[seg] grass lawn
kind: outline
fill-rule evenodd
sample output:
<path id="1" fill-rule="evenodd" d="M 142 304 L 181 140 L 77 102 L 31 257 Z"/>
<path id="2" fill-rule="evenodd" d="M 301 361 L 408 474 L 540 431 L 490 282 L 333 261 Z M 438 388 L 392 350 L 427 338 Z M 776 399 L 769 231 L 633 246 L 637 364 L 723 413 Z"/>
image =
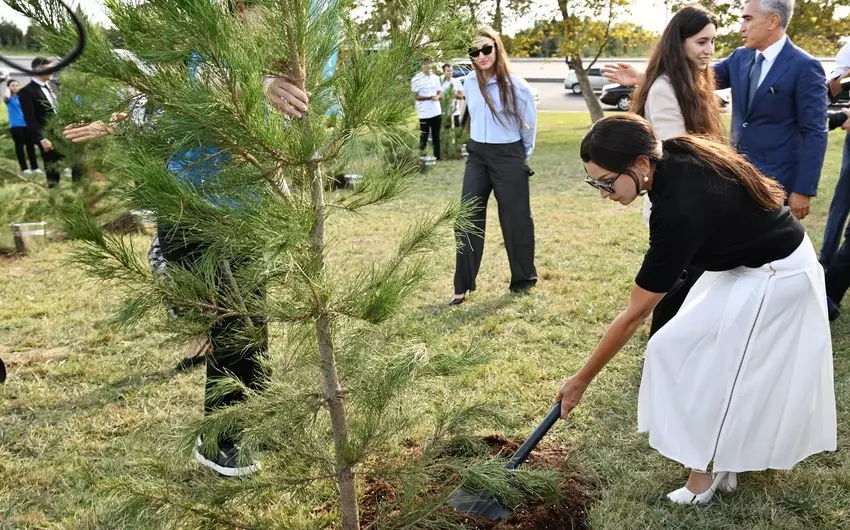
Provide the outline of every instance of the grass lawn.
<path id="1" fill-rule="evenodd" d="M 68 262 L 70 243 L 54 244 L 32 257 L 0 262 L 0 352 L 9 367 L 10 379 L 0 392 L 0 528 L 87 528 L 104 478 L 125 476 L 133 471 L 128 461 L 145 457 L 145 451 L 180 433 L 185 422 L 201 413 L 203 371 L 175 375 L 171 370 L 182 354 L 182 346 L 146 329 L 118 333 L 104 322 L 117 304 L 111 289 L 93 284 Z M 429 392 L 428 400 L 450 392 L 493 401 L 518 419 L 516 431 L 507 434 L 521 440 L 548 410 L 559 382 L 581 365 L 612 318 L 623 308 L 647 243 L 647 232 L 641 222 L 640 201 L 627 208 L 599 199 L 598 193 L 585 185 L 577 153 L 579 141 L 590 122 L 585 113 L 542 113 L 536 151 L 533 157 L 532 204 L 536 226 L 539 287 L 531 296 L 516 298 L 506 293 L 509 272 L 493 200 L 490 205 L 485 256 L 476 293 L 459 309 L 444 307 L 452 291 L 453 255 L 449 248 L 435 257 L 433 283 L 411 304 L 402 324 L 427 330 L 438 344 L 475 342 L 495 355 L 494 363 Z M 589 524 L 597 529 L 712 528 L 850 528 L 850 454 L 847 450 L 850 391 L 850 326 L 846 317 L 833 326 L 837 399 L 839 410 L 839 451 L 810 458 L 792 472 L 745 473 L 740 490 L 699 509 L 670 506 L 664 494 L 681 486 L 688 472 L 649 449 L 646 437 L 636 432 L 637 393 L 648 326 L 598 376 L 569 422 L 555 427 L 549 439 L 568 448 L 567 469 L 583 476 L 591 501 Z M 419 212 L 458 197 L 462 180 L 463 162 L 445 162 L 420 177 L 414 191 L 399 202 L 372 210 L 366 217 L 334 217 L 329 228 L 339 245 L 332 258 L 341 267 L 389 254 L 407 222 Z M 820 194 L 805 225 L 818 246 L 839 167 L 844 132 L 832 133 Z M 147 250 L 147 238 L 138 237 L 139 252 Z"/>

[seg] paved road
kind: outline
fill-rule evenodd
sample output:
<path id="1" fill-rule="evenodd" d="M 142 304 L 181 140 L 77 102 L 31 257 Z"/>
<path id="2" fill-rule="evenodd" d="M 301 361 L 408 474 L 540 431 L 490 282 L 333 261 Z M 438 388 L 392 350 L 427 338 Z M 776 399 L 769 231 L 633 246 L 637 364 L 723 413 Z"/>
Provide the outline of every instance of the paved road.
<path id="1" fill-rule="evenodd" d="M 583 95 L 575 95 L 570 91 L 564 89 L 563 83 L 547 82 L 532 82 L 531 85 L 538 89 L 540 93 L 540 99 L 539 110 L 544 111 L 588 111 Z M 614 107 L 603 104 L 603 110 L 614 110 Z"/>

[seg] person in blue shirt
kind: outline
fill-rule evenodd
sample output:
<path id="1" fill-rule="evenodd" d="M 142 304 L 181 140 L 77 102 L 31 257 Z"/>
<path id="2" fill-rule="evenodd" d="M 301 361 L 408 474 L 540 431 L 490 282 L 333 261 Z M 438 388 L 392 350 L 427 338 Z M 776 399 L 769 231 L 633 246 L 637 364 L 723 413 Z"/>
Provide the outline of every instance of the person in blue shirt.
<path id="1" fill-rule="evenodd" d="M 21 171 L 27 175 L 38 169 L 38 165 L 35 151 L 35 147 L 30 140 L 27 130 L 27 124 L 25 120 L 18 94 L 21 88 L 20 83 L 14 79 L 10 79 L 7 83 L 4 92 L 3 99 L 7 107 L 9 123 L 9 129 L 15 145 L 15 152 Z M 29 162 L 29 167 L 27 164 L 27 155 Z"/>
<path id="2" fill-rule="evenodd" d="M 533 94 L 524 79 L 510 73 L 506 53 L 500 37 L 492 28 L 485 26 L 480 29 L 469 53 L 474 69 L 464 80 L 463 87 L 467 108 L 464 120 L 470 128 L 470 139 L 467 145 L 468 157 L 464 175 L 462 197 L 464 201 L 474 201 L 477 207 L 471 220 L 475 228 L 472 232 L 459 232 L 463 247 L 457 252 L 454 282 L 455 292 L 448 305 L 458 305 L 464 302 L 467 293 L 474 290 L 483 252 L 487 205 L 491 192 L 495 192 L 501 226 L 511 271 L 510 292 L 526 293 L 538 282 L 534 261 L 534 226 L 531 214 L 529 180 L 532 173 L 526 162 L 534 150 L 537 118 Z"/>
<path id="3" fill-rule="evenodd" d="M 246 398 L 241 389 L 223 394 L 214 390 L 215 382 L 221 378 L 234 377 L 247 388 L 262 392 L 268 377 L 262 367 L 262 360 L 267 354 L 267 324 L 261 316 L 252 316 L 249 324 L 243 316 L 226 316 L 217 319 L 211 326 L 208 336 L 212 351 L 206 358 L 206 391 L 204 403 L 205 414 L 239 402 Z M 206 183 L 214 182 L 228 158 L 227 152 L 208 144 L 200 144 L 189 149 L 180 149 L 167 162 L 168 170 L 182 183 L 214 204 L 238 206 L 238 198 L 216 196 L 204 189 Z M 241 458 L 237 443 L 238 431 L 223 435 L 217 440 L 202 440 L 199 436 L 194 456 L 196 461 L 223 476 L 241 476 L 251 474 L 259 470 L 259 463 Z M 157 231 L 162 256 L 171 266 L 191 268 L 203 257 L 212 242 L 198 241 L 190 226 L 167 226 L 158 222 Z M 308 94 L 283 78 L 269 77 L 263 84 L 263 92 L 272 107 L 294 119 L 301 118 L 308 108 Z M 98 122 L 67 128 L 64 133 L 66 139 L 76 143 L 95 139 L 114 132 L 116 121 L 129 117 L 132 112 L 118 114 L 111 123 Z M 221 262 L 216 273 L 216 287 L 224 293 L 231 291 L 227 284 L 239 276 L 238 271 L 256 257 L 245 255 L 229 261 Z M 249 22 L 252 16 L 259 15 L 247 1 L 224 2 L 240 20 Z M 194 52 L 188 62 L 188 72 L 193 80 L 197 80 L 205 58 Z M 248 325 L 261 329 L 262 340 L 252 341 L 244 336 Z M 263 297 L 265 289 L 259 286 L 251 296 Z"/>

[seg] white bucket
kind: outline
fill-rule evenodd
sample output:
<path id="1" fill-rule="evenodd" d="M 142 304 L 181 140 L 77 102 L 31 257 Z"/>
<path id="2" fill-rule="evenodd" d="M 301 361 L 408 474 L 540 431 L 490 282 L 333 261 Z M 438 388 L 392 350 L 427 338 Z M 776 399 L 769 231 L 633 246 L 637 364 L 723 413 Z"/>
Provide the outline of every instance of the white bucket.
<path id="1" fill-rule="evenodd" d="M 134 210 L 130 212 L 140 233 L 151 234 L 156 231 L 156 224 L 154 220 L 154 213 L 150 211 L 140 210 Z"/>
<path id="2" fill-rule="evenodd" d="M 46 222 L 14 223 L 10 225 L 15 243 L 16 248 L 19 253 L 28 253 L 44 245 L 46 241 Z"/>

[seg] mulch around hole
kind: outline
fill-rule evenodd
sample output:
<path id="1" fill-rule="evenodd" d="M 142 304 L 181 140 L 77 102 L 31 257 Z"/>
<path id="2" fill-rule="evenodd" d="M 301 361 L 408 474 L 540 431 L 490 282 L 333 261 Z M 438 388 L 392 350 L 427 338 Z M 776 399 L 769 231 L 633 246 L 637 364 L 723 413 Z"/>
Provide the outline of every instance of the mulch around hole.
<path id="1" fill-rule="evenodd" d="M 501 521 L 491 521 L 485 518 L 456 514 L 460 522 L 472 530 L 584 530 L 588 529 L 587 512 L 588 501 L 584 486 L 579 476 L 566 470 L 564 466 L 568 452 L 565 448 L 550 443 L 542 442 L 532 453 L 523 466 L 540 469 L 551 469 L 557 472 L 560 491 L 560 498 L 554 503 L 535 502 L 532 498 L 528 504 L 516 508 L 514 514 Z M 361 500 L 361 528 L 374 528 L 373 523 L 381 503 L 395 501 L 397 493 L 392 484 L 380 481 L 368 481 Z M 489 435 L 480 440 L 490 447 L 490 452 L 493 456 L 510 457 L 521 444 L 502 435 Z M 415 451 L 413 447 L 406 445 L 407 449 Z M 447 513 L 453 513 L 447 504 Z"/>

